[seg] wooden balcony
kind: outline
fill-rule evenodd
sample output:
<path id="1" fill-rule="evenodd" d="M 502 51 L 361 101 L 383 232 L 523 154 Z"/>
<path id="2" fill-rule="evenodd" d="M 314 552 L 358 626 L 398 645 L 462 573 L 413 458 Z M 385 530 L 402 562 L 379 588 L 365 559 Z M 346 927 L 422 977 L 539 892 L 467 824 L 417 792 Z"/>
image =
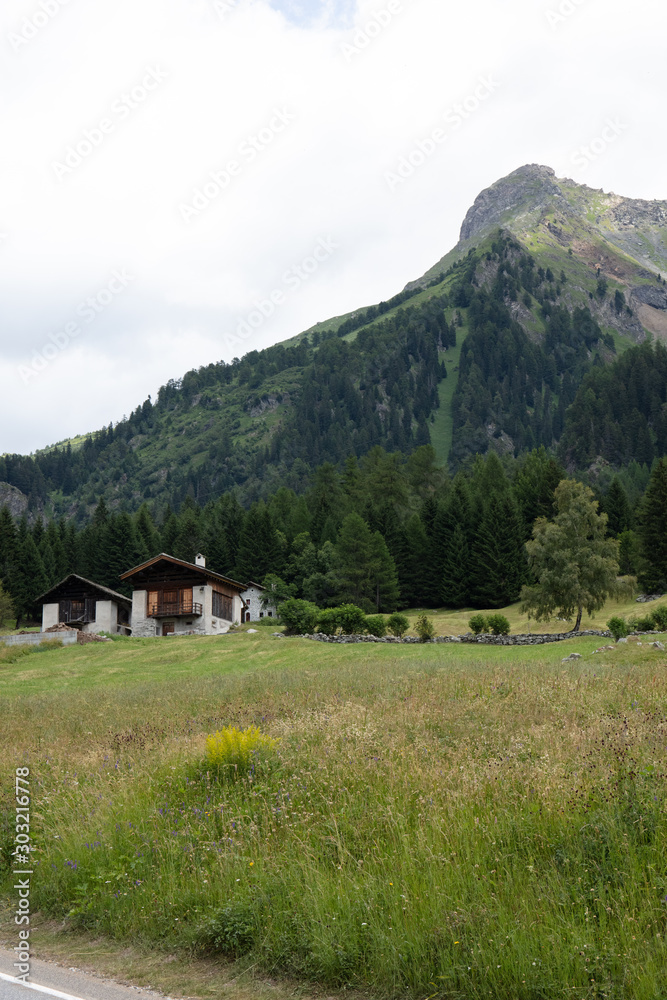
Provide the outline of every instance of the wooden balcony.
<path id="1" fill-rule="evenodd" d="M 200 616 L 204 613 L 202 604 L 186 600 L 178 600 L 176 601 L 165 601 L 149 602 L 148 607 L 148 616 L 157 618 L 164 617 L 189 617 Z"/>

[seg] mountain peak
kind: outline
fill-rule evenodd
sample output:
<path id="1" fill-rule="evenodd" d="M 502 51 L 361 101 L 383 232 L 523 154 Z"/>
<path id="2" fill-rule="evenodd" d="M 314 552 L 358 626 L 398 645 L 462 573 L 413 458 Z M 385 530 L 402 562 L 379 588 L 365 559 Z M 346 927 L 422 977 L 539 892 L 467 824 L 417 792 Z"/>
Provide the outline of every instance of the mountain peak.
<path id="1" fill-rule="evenodd" d="M 502 224 L 508 212 L 516 215 L 517 210 L 524 206 L 529 210 L 539 209 L 554 198 L 563 199 L 563 195 L 556 181 L 555 171 L 550 167 L 536 164 L 528 164 L 519 168 L 481 192 L 467 213 L 462 225 L 460 235 L 461 241 L 473 238 L 483 231 L 487 231 Z"/>

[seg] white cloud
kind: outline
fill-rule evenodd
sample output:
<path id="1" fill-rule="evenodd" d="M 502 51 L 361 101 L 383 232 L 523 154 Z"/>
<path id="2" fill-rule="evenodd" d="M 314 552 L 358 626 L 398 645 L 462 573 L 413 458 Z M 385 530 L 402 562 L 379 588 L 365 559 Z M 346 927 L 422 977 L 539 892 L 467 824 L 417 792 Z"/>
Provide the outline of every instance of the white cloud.
<path id="1" fill-rule="evenodd" d="M 166 381 L 190 368 L 236 354 L 224 344 L 255 303 L 280 287 L 284 272 L 307 256 L 319 238 L 333 237 L 341 247 L 246 342 L 246 350 L 286 338 L 322 319 L 391 295 L 428 268 L 455 243 L 463 215 L 480 189 L 525 162 L 549 163 L 559 174 L 635 197 L 665 197 L 662 56 L 666 12 L 656 1 L 635 5 L 631 18 L 621 0 L 580 0 L 555 26 L 547 16 L 566 0 L 480 0 L 474 5 L 451 5 L 435 0 L 271 0 L 97 0 L 4 0 L 0 22 L 3 150 L 0 154 L 0 295 L 3 323 L 0 333 L 0 451 L 25 451 L 120 418 Z M 131 271 L 137 279 L 84 334 L 26 386 L 18 370 L 120 266 Z M 389 190 L 384 174 L 443 122 L 448 110 L 474 93 L 480 78 L 491 75 L 500 85 L 459 127 L 448 126 L 447 140 L 405 184 Z M 226 187 L 187 225 L 179 207 L 234 159 L 240 166 Z M 573 155 L 599 135 L 610 117 L 628 126 L 603 153 L 578 168 Z M 58 180 L 52 164 L 100 129 L 103 137 L 70 173 Z M 294 117 L 288 126 L 267 140 L 277 111 Z M 165 78 L 142 98 L 146 73 L 158 71 Z M 244 143 L 259 135 L 258 155 L 243 154 Z"/>

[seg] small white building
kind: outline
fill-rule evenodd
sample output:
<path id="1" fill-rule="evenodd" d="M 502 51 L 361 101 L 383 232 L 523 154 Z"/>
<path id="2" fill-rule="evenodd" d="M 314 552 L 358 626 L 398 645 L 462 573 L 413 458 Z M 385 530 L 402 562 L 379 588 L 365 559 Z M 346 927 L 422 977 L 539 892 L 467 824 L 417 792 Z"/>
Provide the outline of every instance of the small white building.
<path id="1" fill-rule="evenodd" d="M 241 595 L 245 604 L 244 619 L 245 622 L 257 621 L 265 617 L 273 618 L 277 617 L 277 612 L 275 604 L 271 602 L 264 604 L 263 601 L 267 593 L 266 589 L 256 582 L 250 581 Z"/>
<path id="2" fill-rule="evenodd" d="M 200 553 L 193 564 L 163 553 L 120 575 L 121 579 L 130 583 L 134 589 L 132 604 L 132 635 L 145 637 L 184 634 L 216 635 L 226 633 L 233 623 L 243 622 L 244 606 L 242 595 L 244 585 L 206 568 L 206 560 Z"/>
<path id="3" fill-rule="evenodd" d="M 71 574 L 37 599 L 42 605 L 42 631 L 60 623 L 67 624 L 84 632 L 120 634 L 127 634 L 130 630 L 130 615 L 132 603 L 128 597 L 75 574 Z"/>

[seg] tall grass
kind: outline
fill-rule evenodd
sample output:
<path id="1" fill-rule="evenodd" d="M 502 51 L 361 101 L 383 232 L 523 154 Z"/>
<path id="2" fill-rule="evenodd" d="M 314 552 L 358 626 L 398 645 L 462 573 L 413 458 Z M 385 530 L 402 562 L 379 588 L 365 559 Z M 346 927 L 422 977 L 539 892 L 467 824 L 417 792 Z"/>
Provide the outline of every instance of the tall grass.
<path id="1" fill-rule="evenodd" d="M 249 661 L 265 652 L 267 668 L 199 684 L 165 680 L 159 690 L 161 712 L 147 704 L 145 723 L 119 724 L 132 693 L 118 691 L 106 714 L 116 731 L 102 728 L 90 700 L 69 694 L 83 730 L 54 720 L 52 747 L 28 752 L 38 795 L 35 841 L 40 852 L 32 899 L 45 913 L 115 936 L 198 953 L 215 952 L 332 987 L 353 986 L 379 996 L 534 999 L 559 997 L 653 998 L 667 995 L 667 864 L 667 824 L 663 793 L 667 751 L 664 664 L 655 650 L 626 648 L 561 666 L 562 651 L 451 650 L 440 647 L 325 647 L 296 640 L 290 648 L 302 666 L 271 671 L 272 652 L 285 646 L 261 639 L 247 646 Z M 215 718 L 223 725 L 257 725 L 279 742 L 277 768 L 230 783 L 221 782 L 206 764 L 206 737 Z"/>

